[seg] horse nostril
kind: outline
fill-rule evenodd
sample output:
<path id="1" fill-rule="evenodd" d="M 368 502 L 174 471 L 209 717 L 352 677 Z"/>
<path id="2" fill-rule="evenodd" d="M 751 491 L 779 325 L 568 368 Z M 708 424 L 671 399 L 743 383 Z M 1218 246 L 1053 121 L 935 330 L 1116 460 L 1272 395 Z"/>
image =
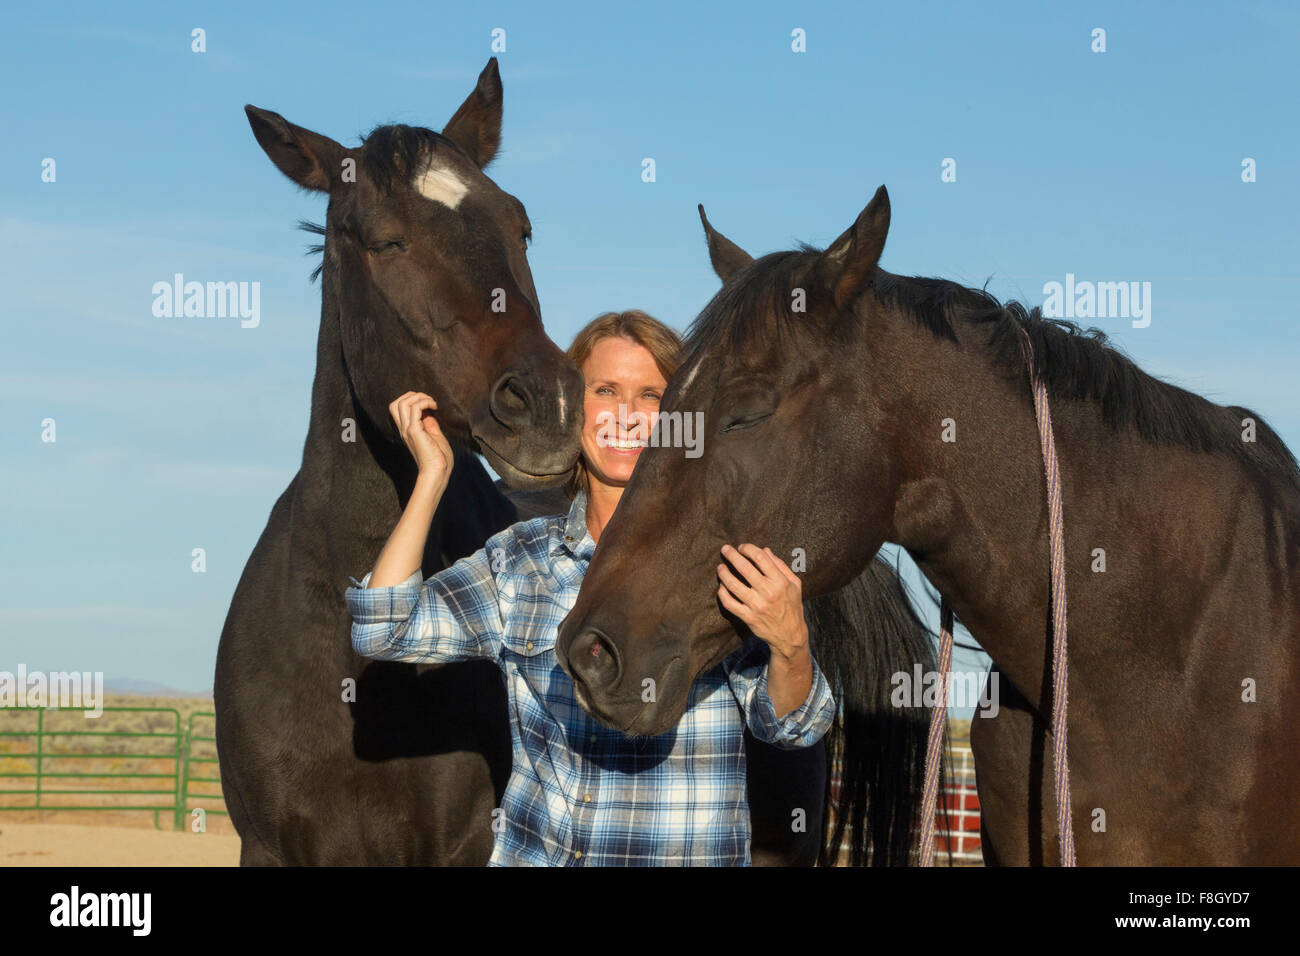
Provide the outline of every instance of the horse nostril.
<path id="1" fill-rule="evenodd" d="M 621 669 L 616 648 L 605 636 L 595 631 L 586 631 L 575 643 L 571 651 L 570 658 L 575 675 L 591 688 L 608 688 L 616 685 L 620 677 Z"/>
<path id="2" fill-rule="evenodd" d="M 490 405 L 491 412 L 503 426 L 510 427 L 521 422 L 526 422 L 532 406 L 531 396 L 521 380 L 516 377 L 508 375 L 502 378 L 493 390 Z"/>

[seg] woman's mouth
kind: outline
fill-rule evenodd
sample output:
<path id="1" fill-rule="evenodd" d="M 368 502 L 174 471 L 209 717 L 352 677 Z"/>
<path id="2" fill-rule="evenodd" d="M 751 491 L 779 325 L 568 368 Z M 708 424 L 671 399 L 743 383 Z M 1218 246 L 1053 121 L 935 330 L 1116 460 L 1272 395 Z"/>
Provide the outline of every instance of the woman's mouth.
<path id="1" fill-rule="evenodd" d="M 622 455 L 637 455 L 647 444 L 646 440 L 633 438 L 624 439 L 606 438 L 602 442 L 604 448 L 612 453 Z"/>

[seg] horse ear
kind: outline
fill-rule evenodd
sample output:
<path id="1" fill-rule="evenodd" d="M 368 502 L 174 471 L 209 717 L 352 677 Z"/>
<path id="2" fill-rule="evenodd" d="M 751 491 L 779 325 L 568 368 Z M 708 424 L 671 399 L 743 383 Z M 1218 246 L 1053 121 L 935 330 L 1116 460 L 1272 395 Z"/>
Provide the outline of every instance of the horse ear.
<path id="1" fill-rule="evenodd" d="M 340 173 L 342 159 L 346 152 L 345 148 L 330 138 L 290 123 L 277 113 L 246 104 L 245 112 L 257 142 L 279 170 L 303 188 L 328 192 L 332 183 Z"/>
<path id="2" fill-rule="evenodd" d="M 886 188 L 882 185 L 851 227 L 835 240 L 820 257 L 819 268 L 824 271 L 833 287 L 835 304 L 838 309 L 844 309 L 854 298 L 874 272 L 882 254 L 890 222 L 890 204 Z"/>
<path id="3" fill-rule="evenodd" d="M 479 76 L 476 87 L 462 104 L 443 130 L 443 135 L 455 142 L 468 157 L 482 169 L 490 163 L 499 149 L 502 117 L 503 91 L 496 57 L 492 57 Z"/>
<path id="4" fill-rule="evenodd" d="M 735 273 L 753 261 L 752 257 L 742 249 L 713 228 L 706 216 L 703 205 L 697 206 L 706 236 L 711 262 L 715 272 L 724 283 Z"/>

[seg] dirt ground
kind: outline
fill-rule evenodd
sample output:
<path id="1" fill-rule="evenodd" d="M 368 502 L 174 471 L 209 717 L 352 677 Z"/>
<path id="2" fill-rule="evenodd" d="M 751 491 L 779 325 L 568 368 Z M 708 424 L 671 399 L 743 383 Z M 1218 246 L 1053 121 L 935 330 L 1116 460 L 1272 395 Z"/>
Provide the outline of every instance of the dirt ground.
<path id="1" fill-rule="evenodd" d="M 0 867 L 59 866 L 238 866 L 240 841 L 230 828 L 215 828 L 213 832 L 201 833 L 159 831 L 153 828 L 146 814 L 137 814 L 145 823 L 95 823 L 96 814 L 43 814 L 46 819 L 66 820 L 70 816 L 78 817 L 77 822 L 22 822 L 0 818 Z"/>

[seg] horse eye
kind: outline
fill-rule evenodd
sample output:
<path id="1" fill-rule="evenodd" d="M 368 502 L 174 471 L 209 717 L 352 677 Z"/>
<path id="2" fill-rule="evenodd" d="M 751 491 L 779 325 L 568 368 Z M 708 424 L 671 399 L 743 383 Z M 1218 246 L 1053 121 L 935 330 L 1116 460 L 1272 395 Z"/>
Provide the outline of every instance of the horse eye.
<path id="1" fill-rule="evenodd" d="M 744 429 L 755 425 L 771 416 L 772 412 L 768 412 L 745 416 L 734 420 L 726 425 L 721 429 L 722 433 L 728 433 Z"/>
<path id="2" fill-rule="evenodd" d="M 521 240 L 524 248 L 526 249 L 531 245 L 532 235 L 530 230 L 525 230 L 521 235 Z"/>
<path id="3" fill-rule="evenodd" d="M 368 246 L 368 251 L 377 254 L 389 253 L 403 250 L 405 247 L 405 242 L 401 239 L 393 239 L 378 242 Z"/>

